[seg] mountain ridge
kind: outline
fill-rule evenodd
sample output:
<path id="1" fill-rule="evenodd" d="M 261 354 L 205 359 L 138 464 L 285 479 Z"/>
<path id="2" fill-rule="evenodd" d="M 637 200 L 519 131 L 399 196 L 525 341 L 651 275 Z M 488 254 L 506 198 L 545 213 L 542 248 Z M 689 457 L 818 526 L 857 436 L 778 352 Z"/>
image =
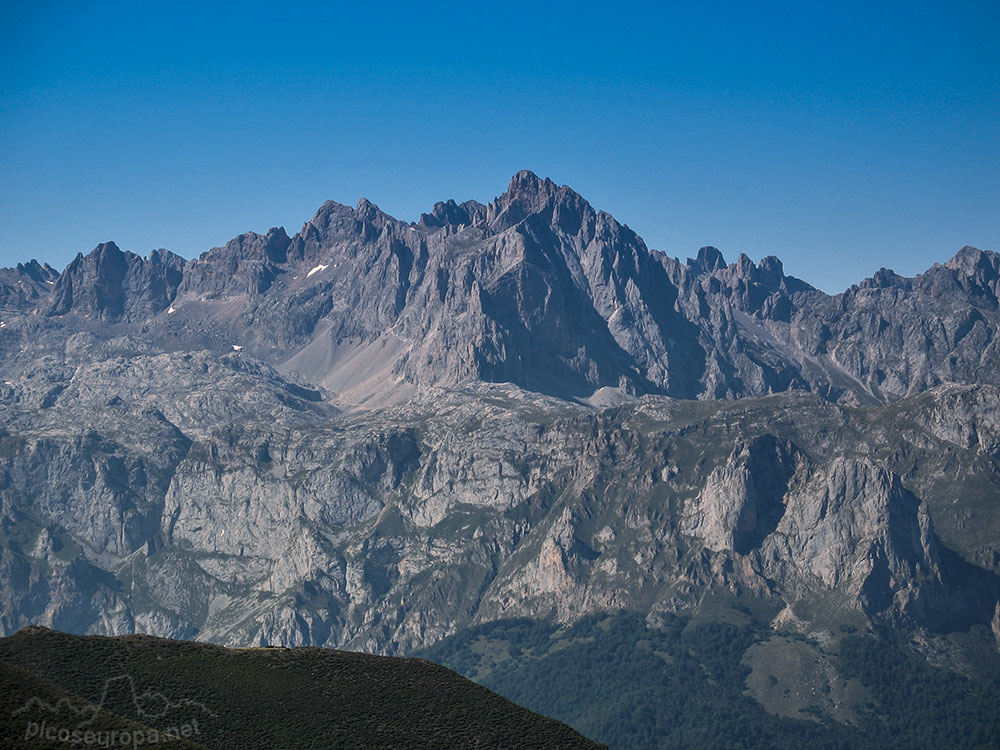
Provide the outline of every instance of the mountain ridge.
<path id="1" fill-rule="evenodd" d="M 303 226 L 298 235 L 306 234 L 309 227 L 320 217 L 335 211 L 349 211 L 369 221 L 376 216 L 392 223 L 435 230 L 450 227 L 490 224 L 513 204 L 521 208 L 526 203 L 530 209 L 524 215 L 539 213 L 553 197 L 567 196 L 591 209 L 589 202 L 567 185 L 558 185 L 548 178 L 541 178 L 529 170 L 522 170 L 514 174 L 506 191 L 486 205 L 473 199 L 458 203 L 453 199 L 437 202 L 429 213 L 423 213 L 417 221 L 407 222 L 386 214 L 367 198 L 360 198 L 355 208 L 330 200 L 326 201 Z M 860 280 L 843 291 L 826 296 L 838 297 L 853 287 L 870 285 L 888 273 L 898 280 L 918 278 L 939 265 L 972 274 L 974 267 L 989 269 L 995 274 L 1000 270 L 1000 254 L 966 245 L 943 264 L 937 264 L 914 277 L 904 277 L 884 268 L 869 277 Z M 717 247 L 703 246 L 695 258 L 688 258 L 686 264 L 691 271 L 700 269 L 706 272 L 725 269 L 733 265 L 744 269 L 752 260 L 742 252 L 735 264 L 727 264 Z M 207 258 L 249 238 L 257 239 L 279 233 L 287 237 L 284 227 L 272 227 L 263 235 L 250 231 L 238 235 L 225 244 L 202 252 L 198 257 L 184 260 L 188 264 Z M 25 266 L 45 267 L 49 273 L 55 271 L 50 266 L 32 260 L 17 266 L 19 271 Z M 776 261 L 781 276 L 781 260 L 773 256 L 765 256 L 760 262 L 765 266 Z M 112 241 L 101 243 L 87 255 L 99 252 L 104 245 L 117 245 Z M 661 250 L 651 248 L 650 252 L 675 260 Z M 491 209 L 495 219 L 486 219 L 487 209 Z M 78 252 L 76 260 L 87 256 Z M 16 269 L 4 268 L 0 271 L 12 271 Z M 270 259 L 278 262 L 278 256 Z"/>
<path id="2" fill-rule="evenodd" d="M 568 188 L 523 170 L 514 175 L 507 190 L 488 204 L 440 202 L 417 222 L 398 221 L 364 198 L 353 208 L 329 200 L 290 238 L 283 228 L 245 233 L 191 261 L 157 250 L 144 259 L 107 243 L 75 259 L 58 278 L 4 284 L 14 271 L 0 271 L 0 300 L 18 301 L 8 309 L 42 311 L 51 318 L 135 324 L 150 328 L 162 346 L 226 347 L 232 341 L 291 375 L 322 385 L 346 406 L 366 408 L 404 398 L 423 387 L 481 381 L 506 382 L 564 398 L 585 399 L 608 387 L 628 396 L 655 393 L 684 398 L 735 398 L 804 389 L 845 404 L 886 403 L 944 382 L 978 382 L 983 353 L 997 354 L 999 255 L 969 247 L 912 279 L 884 270 L 832 297 L 785 273 L 780 259 L 768 255 L 756 265 L 745 253 L 729 264 L 720 251 L 707 245 L 685 263 L 648 248 L 639 236 Z"/>

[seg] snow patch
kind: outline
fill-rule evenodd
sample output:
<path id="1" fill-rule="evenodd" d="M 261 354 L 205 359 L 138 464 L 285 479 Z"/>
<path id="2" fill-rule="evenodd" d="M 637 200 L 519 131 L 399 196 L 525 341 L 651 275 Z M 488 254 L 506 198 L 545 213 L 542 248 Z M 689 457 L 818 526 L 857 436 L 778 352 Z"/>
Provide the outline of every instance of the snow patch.
<path id="1" fill-rule="evenodd" d="M 176 311 L 174 307 L 172 305 L 168 308 L 167 313 L 167 314 L 171 314 L 175 312 Z"/>
<path id="2" fill-rule="evenodd" d="M 232 349 L 235 351 L 240 351 L 244 348 L 242 347 L 244 346 L 232 344 Z"/>
<path id="3" fill-rule="evenodd" d="M 46 283 L 52 285 L 53 285 L 57 282 L 50 280 L 46 280 Z"/>
<path id="4" fill-rule="evenodd" d="M 320 264 L 310 270 L 307 274 L 307 278 L 320 271 L 324 270 L 329 267 L 328 265 Z"/>
<path id="5" fill-rule="evenodd" d="M 6 322 L 0 321 L 0 329 L 5 328 L 6 326 Z"/>

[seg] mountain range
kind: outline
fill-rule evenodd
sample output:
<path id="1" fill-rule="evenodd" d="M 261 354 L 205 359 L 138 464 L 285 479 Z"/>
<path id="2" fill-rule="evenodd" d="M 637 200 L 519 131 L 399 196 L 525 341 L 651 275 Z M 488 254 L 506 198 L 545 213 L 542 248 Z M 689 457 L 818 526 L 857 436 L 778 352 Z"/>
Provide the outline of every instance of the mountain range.
<path id="1" fill-rule="evenodd" d="M 491 203 L 441 201 L 414 223 L 395 220 L 364 199 L 354 209 L 329 201 L 291 238 L 282 228 L 244 234 L 190 262 L 162 249 L 142 257 L 105 242 L 60 272 L 34 261 L 0 271 L 0 542 L 0 634 L 35 623 L 75 633 L 160 635 L 239 647 L 320 645 L 389 654 L 412 653 L 495 622 L 521 617 L 563 628 L 600 613 L 635 612 L 652 631 L 682 617 L 753 620 L 769 649 L 801 635 L 819 660 L 848 633 L 904 633 L 919 657 L 962 674 L 994 673 L 1000 623 L 1000 254 L 968 247 L 913 279 L 884 270 L 833 297 L 785 273 L 778 258 L 727 260 L 708 246 L 684 262 L 648 248 L 637 234 L 569 189 L 524 171 Z M 804 697 L 776 711 L 806 721 L 814 704 Z M 839 722 L 847 714 L 815 709 Z"/>
<path id="2" fill-rule="evenodd" d="M 244 234 L 190 262 L 160 249 L 143 258 L 107 242 L 72 261 L 62 274 L 35 262 L 3 271 L 0 302 L 4 310 L 33 313 L 61 327 L 100 322 L 104 331 L 139 325 L 145 337 L 162 348 L 226 350 L 235 342 L 253 356 L 334 393 L 344 405 L 379 404 L 419 386 L 448 386 L 477 381 L 511 383 L 532 391 L 578 400 L 606 387 L 628 395 L 658 394 L 679 398 L 737 398 L 803 389 L 847 406 L 887 403 L 946 382 L 997 384 L 997 375 L 984 365 L 995 358 L 1000 255 L 967 247 L 912 280 L 885 270 L 833 298 L 784 273 L 780 260 L 767 256 L 757 266 L 744 254 L 728 266 L 721 252 L 708 246 L 684 263 L 648 248 L 638 235 L 567 188 L 519 171 L 504 194 L 486 206 L 475 201 L 438 203 L 415 224 L 397 221 L 363 198 L 354 209 L 329 201 L 290 239 L 283 228 Z"/>

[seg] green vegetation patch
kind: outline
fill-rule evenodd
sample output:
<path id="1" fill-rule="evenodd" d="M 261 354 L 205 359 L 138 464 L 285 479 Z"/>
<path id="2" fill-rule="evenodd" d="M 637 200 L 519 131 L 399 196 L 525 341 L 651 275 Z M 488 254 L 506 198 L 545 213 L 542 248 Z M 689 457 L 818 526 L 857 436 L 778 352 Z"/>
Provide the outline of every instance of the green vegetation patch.
<path id="1" fill-rule="evenodd" d="M 487 623 L 461 632 L 424 651 L 421 655 L 449 666 L 532 710 L 558 718 L 615 750 L 742 748 L 860 750 L 944 750 L 948 748 L 994 748 L 1000 746 L 1000 680 L 974 680 L 927 663 L 917 652 L 884 636 L 852 635 L 848 625 L 825 647 L 802 635 L 778 635 L 746 614 L 721 619 L 664 616 L 662 628 L 649 628 L 640 614 L 624 612 L 588 616 L 572 625 L 522 619 Z"/>
<path id="2" fill-rule="evenodd" d="M 820 716 L 828 715 L 843 723 L 857 724 L 859 710 L 872 699 L 859 680 L 842 678 L 835 659 L 809 641 L 779 636 L 751 645 L 745 654 L 742 661 L 752 669 L 746 681 L 749 692 L 768 712 L 786 717 L 817 720 L 817 709 Z"/>

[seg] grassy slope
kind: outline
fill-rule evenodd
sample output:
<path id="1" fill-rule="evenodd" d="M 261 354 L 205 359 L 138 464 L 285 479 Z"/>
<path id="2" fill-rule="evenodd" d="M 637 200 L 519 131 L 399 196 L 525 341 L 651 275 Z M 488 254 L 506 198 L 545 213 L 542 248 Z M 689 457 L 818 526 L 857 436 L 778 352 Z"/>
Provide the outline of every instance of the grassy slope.
<path id="1" fill-rule="evenodd" d="M 108 683 L 113 687 L 103 704 L 117 715 L 154 725 L 173 726 L 195 718 L 198 722 L 197 743 L 208 748 L 583 748 L 598 747 L 565 725 L 533 713 L 437 665 L 422 660 L 391 658 L 313 648 L 231 650 L 211 645 L 137 636 L 119 637 L 75 636 L 32 627 L 0 641 L 0 657 L 7 704 L 21 704 L 30 696 L 55 697 L 63 691 L 87 702 L 99 703 Z M 0 745 L 14 747 L 24 732 L 23 718 L 13 718 L 7 710 Z M 142 696 L 139 704 L 149 710 L 137 715 L 127 677 Z M 37 708 L 38 720 L 53 715 Z"/>
<path id="2" fill-rule="evenodd" d="M 29 738 L 29 722 L 40 728 L 42 721 L 57 727 L 77 728 L 88 715 L 79 716 L 71 707 L 82 708 L 91 704 L 88 700 L 71 693 L 31 672 L 5 662 L 0 662 L 0 741 L 5 748 L 41 748 L 50 749 L 67 747 L 67 743 L 33 736 Z M 81 731 L 93 731 L 95 736 L 110 737 L 111 732 L 132 734 L 139 730 L 144 737 L 153 729 L 149 725 L 130 720 L 106 710 L 101 710 L 93 720 L 87 722 Z M 203 746 L 179 737 L 168 746 L 175 750 L 194 750 Z M 34 699 L 60 709 L 56 712 L 32 708 L 27 711 L 22 710 Z"/>

